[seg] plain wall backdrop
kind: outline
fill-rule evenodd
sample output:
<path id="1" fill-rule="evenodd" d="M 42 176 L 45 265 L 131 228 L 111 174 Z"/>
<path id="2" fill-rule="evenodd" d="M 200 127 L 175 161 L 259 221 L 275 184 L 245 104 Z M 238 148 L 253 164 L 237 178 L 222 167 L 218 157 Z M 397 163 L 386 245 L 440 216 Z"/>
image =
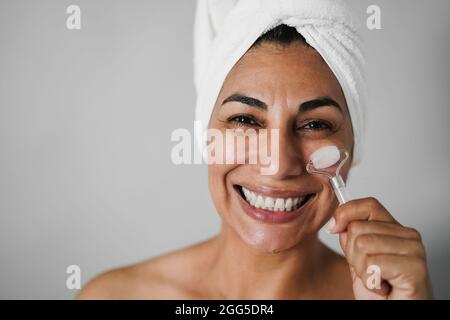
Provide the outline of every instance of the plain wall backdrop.
<path id="1" fill-rule="evenodd" d="M 218 232 L 220 220 L 209 198 L 206 165 L 176 166 L 171 162 L 170 152 L 175 143 L 170 141 L 172 130 L 184 127 L 193 132 L 195 94 L 193 85 L 192 42 L 195 1 L 177 0 L 154 1 L 82 0 L 0 0 L 0 298 L 71 299 L 77 293 L 66 288 L 66 266 L 74 264 L 81 266 L 83 284 L 101 271 L 137 262 L 209 238 Z M 351 172 L 348 185 L 352 197 L 376 196 L 402 224 L 414 227 L 421 231 L 428 253 L 428 260 L 436 297 L 450 299 L 450 238 L 449 234 L 450 212 L 450 109 L 450 2 L 446 0 L 425 1 L 421 0 L 351 0 L 363 20 L 367 18 L 366 9 L 370 4 L 380 5 L 382 30 L 364 30 L 368 68 L 369 94 L 368 126 L 363 162 Z M 66 9 L 71 3 L 81 6 L 81 30 L 68 30 Z M 338 250 L 337 237 L 320 233 L 327 244 Z"/>

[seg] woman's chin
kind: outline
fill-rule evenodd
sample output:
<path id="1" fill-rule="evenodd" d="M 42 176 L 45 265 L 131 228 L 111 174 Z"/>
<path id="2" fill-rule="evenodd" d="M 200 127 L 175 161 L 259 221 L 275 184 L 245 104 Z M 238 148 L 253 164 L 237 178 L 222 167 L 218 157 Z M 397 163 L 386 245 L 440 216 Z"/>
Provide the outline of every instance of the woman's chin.
<path id="1" fill-rule="evenodd" d="M 275 253 L 290 249 L 300 243 L 302 238 L 298 231 L 295 232 L 269 225 L 258 225 L 254 226 L 248 226 L 237 231 L 243 242 L 255 250 L 264 253 Z"/>

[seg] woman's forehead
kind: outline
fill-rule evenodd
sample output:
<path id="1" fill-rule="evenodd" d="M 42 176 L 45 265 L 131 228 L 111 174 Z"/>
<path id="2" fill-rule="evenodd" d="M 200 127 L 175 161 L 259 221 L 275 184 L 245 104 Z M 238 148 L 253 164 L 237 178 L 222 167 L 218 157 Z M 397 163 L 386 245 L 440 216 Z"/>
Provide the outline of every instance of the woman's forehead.
<path id="1" fill-rule="evenodd" d="M 337 99 L 343 98 L 343 94 L 339 83 L 331 70 L 317 51 L 310 47 L 307 47 L 299 43 L 291 43 L 293 44 L 283 46 L 276 44 L 263 44 L 247 52 L 231 70 L 225 80 L 222 90 L 223 93 L 227 93 L 237 90 L 265 96 L 269 100 L 271 95 L 281 95 L 294 96 L 300 98 L 303 96 L 333 96 Z"/>

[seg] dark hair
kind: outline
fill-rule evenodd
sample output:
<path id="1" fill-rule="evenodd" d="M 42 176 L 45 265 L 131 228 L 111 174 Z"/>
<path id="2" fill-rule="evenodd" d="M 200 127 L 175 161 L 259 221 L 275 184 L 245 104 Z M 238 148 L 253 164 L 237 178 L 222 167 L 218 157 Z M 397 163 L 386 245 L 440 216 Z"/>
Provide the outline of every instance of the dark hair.
<path id="1" fill-rule="evenodd" d="M 308 47 L 309 47 L 304 37 L 297 31 L 295 27 L 292 27 L 285 24 L 280 24 L 274 28 L 267 31 L 263 34 L 252 44 L 251 48 L 255 47 L 259 45 L 264 42 L 268 42 L 275 43 L 285 46 L 290 44 L 295 41 L 298 41 Z"/>

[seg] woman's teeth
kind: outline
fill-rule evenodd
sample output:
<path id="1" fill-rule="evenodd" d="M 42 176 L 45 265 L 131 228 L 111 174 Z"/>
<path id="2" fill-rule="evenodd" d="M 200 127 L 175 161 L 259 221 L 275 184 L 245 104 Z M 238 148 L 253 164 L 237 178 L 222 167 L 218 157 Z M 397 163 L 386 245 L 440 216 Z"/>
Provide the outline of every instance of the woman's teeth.
<path id="1" fill-rule="evenodd" d="M 304 202 L 307 196 L 290 198 L 273 198 L 268 196 L 264 196 L 251 191 L 243 187 L 241 187 L 246 200 L 250 205 L 256 208 L 260 208 L 271 211 L 290 211 L 298 209 Z"/>

